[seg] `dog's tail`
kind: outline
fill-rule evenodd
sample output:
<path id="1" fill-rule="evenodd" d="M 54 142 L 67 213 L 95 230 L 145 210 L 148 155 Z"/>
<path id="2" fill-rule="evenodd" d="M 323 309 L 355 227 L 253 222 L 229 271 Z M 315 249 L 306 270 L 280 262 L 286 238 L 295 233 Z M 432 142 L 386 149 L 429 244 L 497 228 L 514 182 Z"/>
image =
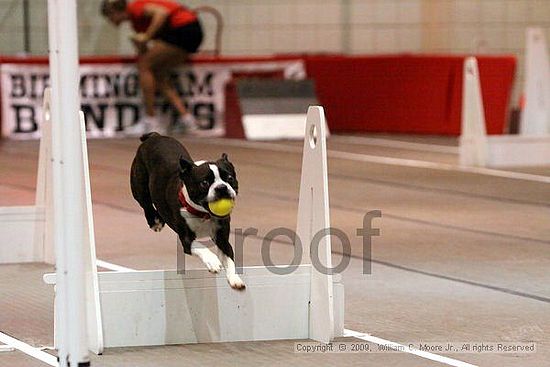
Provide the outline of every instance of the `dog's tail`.
<path id="1" fill-rule="evenodd" d="M 156 136 L 160 136 L 160 134 L 156 132 L 153 132 L 144 134 L 140 137 L 140 141 L 143 142 L 150 138 L 151 137 Z"/>

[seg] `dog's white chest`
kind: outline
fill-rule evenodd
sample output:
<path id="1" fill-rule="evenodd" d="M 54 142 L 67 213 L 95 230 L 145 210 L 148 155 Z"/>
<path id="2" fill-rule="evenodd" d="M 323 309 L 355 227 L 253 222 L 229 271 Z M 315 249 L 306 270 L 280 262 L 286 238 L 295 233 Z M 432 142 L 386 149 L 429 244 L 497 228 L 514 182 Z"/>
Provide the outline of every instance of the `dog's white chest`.
<path id="1" fill-rule="evenodd" d="M 197 238 L 210 237 L 214 236 L 214 223 L 211 219 L 207 219 L 194 216 L 185 210 L 181 210 L 180 213 L 185 220 L 190 229 L 194 232 Z"/>

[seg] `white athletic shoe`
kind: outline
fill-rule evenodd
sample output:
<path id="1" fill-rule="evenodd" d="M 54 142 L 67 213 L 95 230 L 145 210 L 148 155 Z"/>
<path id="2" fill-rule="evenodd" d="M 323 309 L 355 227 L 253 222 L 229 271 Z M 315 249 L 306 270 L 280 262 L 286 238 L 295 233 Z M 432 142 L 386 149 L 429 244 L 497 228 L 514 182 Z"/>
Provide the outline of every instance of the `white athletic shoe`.
<path id="1" fill-rule="evenodd" d="M 146 124 L 147 133 L 152 132 L 156 132 L 162 135 L 167 135 L 167 127 L 163 124 L 157 120 L 154 121 L 148 124 Z"/>
<path id="2" fill-rule="evenodd" d="M 125 127 L 124 132 L 125 135 L 131 137 L 140 136 L 145 133 L 145 125 L 140 121 L 139 121 L 133 125 Z"/>
<path id="3" fill-rule="evenodd" d="M 198 124 L 195 118 L 192 114 L 188 112 L 188 113 L 180 117 L 178 121 L 178 126 L 183 128 L 183 133 L 192 133 L 198 130 L 199 130 Z"/>
<path id="4" fill-rule="evenodd" d="M 161 134 L 166 134 L 166 127 L 162 124 L 153 116 L 149 116 L 145 115 L 146 116 L 141 117 L 139 121 L 132 125 L 125 128 L 124 133 L 129 136 L 140 136 L 146 133 L 155 131 Z"/>

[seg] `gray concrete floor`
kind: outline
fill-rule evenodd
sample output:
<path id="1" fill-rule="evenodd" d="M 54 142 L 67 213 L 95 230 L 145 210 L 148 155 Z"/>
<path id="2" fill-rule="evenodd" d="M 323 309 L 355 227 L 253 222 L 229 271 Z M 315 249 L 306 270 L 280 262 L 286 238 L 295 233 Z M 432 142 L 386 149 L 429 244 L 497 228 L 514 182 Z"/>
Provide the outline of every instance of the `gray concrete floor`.
<path id="1" fill-rule="evenodd" d="M 538 352 L 531 354 L 452 354 L 448 357 L 483 366 L 549 366 L 550 355 L 550 184 L 453 171 L 395 166 L 330 158 L 329 172 L 332 225 L 348 234 L 352 245 L 350 266 L 342 273 L 346 291 L 346 328 L 367 333 L 396 342 L 536 342 Z M 92 187 L 98 258 L 137 269 L 160 269 L 176 267 L 175 235 L 167 229 L 158 234 L 149 231 L 139 208 L 129 193 L 129 167 L 138 143 L 137 139 L 89 141 Z M 302 143 L 284 142 L 275 144 L 287 151 L 219 139 L 209 141 L 181 138 L 195 158 L 213 158 L 226 151 L 237 166 L 241 192 L 233 217 L 233 228 L 257 227 L 258 237 L 246 239 L 244 264 L 261 265 L 260 247 L 262 236 L 275 227 L 295 228 L 301 160 L 301 154 L 294 150 Z M 253 365 L 278 366 L 288 365 L 429 366 L 442 364 L 401 353 L 302 355 L 293 352 L 294 341 L 208 344 L 164 347 L 112 349 L 92 360 L 96 366 L 170 366 L 215 364 L 220 366 Z M 0 266 L 0 330 L 36 346 L 52 345 L 53 290 L 42 283 L 41 275 L 53 269 L 41 264 Z M 34 199 L 38 144 L 33 142 L 0 141 L 0 206 L 32 204 Z M 395 147 L 382 147 L 366 143 L 350 144 L 336 135 L 329 143 L 329 150 L 456 164 L 456 154 Z M 381 209 L 383 217 L 374 221 L 382 235 L 374 239 L 372 251 L 372 274 L 362 274 L 363 256 L 361 239 L 355 235 L 365 213 L 374 209 Z M 37 366 L 41 364 L 18 352 L 0 354 L 0 366 Z M 280 241 L 272 246 L 273 258 L 278 262 L 289 261 L 293 253 L 290 244 Z M 395 140 L 435 144 L 447 147 L 456 146 L 456 139 L 401 137 Z M 549 176 L 550 167 L 518 168 L 513 170 Z M 340 261 L 342 249 L 335 240 L 333 248 L 335 262 Z M 188 266 L 200 267 L 196 261 L 188 259 Z"/>

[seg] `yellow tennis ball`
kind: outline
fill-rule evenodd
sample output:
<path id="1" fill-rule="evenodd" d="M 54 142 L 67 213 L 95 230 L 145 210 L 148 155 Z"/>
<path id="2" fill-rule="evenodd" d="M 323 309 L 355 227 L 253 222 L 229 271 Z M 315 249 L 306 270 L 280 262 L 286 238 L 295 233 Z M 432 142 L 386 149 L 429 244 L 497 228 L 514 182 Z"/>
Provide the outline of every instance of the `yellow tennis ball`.
<path id="1" fill-rule="evenodd" d="M 234 206 L 234 200 L 233 200 L 225 198 L 215 201 L 208 203 L 210 211 L 216 215 L 222 217 L 226 216 L 231 213 L 232 210 Z"/>

